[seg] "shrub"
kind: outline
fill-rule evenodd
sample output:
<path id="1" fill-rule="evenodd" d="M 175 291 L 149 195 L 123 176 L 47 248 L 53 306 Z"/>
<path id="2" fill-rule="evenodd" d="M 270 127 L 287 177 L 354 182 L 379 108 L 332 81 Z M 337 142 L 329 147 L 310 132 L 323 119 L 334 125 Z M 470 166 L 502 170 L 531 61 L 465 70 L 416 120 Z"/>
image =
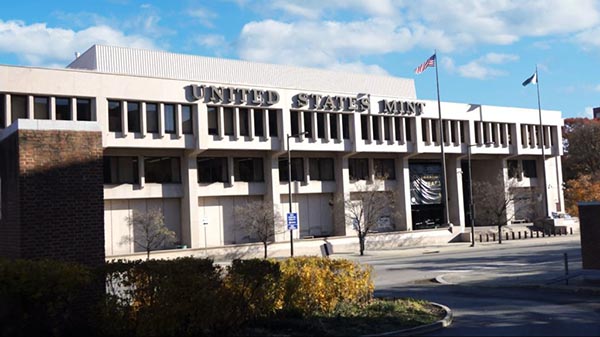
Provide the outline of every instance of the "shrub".
<path id="1" fill-rule="evenodd" d="M 281 262 L 281 268 L 283 277 L 282 281 L 284 288 L 284 312 L 306 316 L 320 314 L 332 314 L 338 305 L 347 304 L 356 304 L 365 303 L 373 297 L 374 286 L 371 277 L 371 267 L 365 266 L 346 260 L 335 260 L 327 258 L 313 257 L 295 257 Z"/>
<path id="2" fill-rule="evenodd" d="M 234 260 L 228 270 L 227 276 L 225 280 L 225 285 L 233 303 L 232 320 L 244 322 L 258 318 L 264 318 L 272 316 L 282 308 L 283 304 L 283 288 L 280 283 L 281 275 L 280 267 L 279 263 L 273 261 L 258 259 L 251 259 L 249 260 Z"/>
<path id="3" fill-rule="evenodd" d="M 89 291 L 92 283 L 92 272 L 87 268 L 79 264 L 49 260 L 14 260 L 0 259 L 0 334 L 4 336 L 9 335 L 73 335 L 83 333 L 87 323 L 87 313 L 84 309 L 90 302 L 95 300 Z"/>

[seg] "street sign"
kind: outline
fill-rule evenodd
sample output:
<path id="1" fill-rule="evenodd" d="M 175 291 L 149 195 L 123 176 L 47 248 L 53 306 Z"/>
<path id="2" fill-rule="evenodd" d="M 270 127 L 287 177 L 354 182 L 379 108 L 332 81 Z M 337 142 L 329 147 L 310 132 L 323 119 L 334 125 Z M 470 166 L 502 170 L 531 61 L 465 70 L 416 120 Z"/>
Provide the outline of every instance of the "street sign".
<path id="1" fill-rule="evenodd" d="M 287 213 L 287 230 L 297 230 L 298 228 L 297 213 Z"/>

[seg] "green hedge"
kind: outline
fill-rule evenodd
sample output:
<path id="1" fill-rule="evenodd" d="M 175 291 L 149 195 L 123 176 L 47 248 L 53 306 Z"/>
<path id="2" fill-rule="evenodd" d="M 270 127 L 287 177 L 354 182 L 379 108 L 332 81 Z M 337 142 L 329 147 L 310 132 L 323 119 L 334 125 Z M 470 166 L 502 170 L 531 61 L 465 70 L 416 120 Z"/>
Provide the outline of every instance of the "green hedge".
<path id="1" fill-rule="evenodd" d="M 0 323 L 2 335 L 91 335 L 112 336 L 129 335 L 158 336 L 225 335 L 234 333 L 245 324 L 256 320 L 275 319 L 281 315 L 300 315 L 304 317 L 317 314 L 331 314 L 339 305 L 363 303 L 372 298 L 373 290 L 370 268 L 349 261 L 314 257 L 298 257 L 281 261 L 257 259 L 235 260 L 226 269 L 215 264 L 213 260 L 187 257 L 171 260 L 127 261 L 113 261 L 93 271 L 79 265 L 50 261 L 0 260 Z M 89 296 L 95 286 L 100 296 Z M 81 310 L 82 303 L 92 310 Z M 84 315 L 91 312 L 92 316 Z"/>

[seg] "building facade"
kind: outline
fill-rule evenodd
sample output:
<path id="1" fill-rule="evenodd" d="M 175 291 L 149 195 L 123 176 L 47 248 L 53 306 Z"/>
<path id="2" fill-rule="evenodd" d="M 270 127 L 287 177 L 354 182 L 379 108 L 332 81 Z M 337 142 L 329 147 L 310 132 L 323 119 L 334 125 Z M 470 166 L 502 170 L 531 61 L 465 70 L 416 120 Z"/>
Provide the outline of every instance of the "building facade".
<path id="1" fill-rule="evenodd" d="M 495 181 L 499 175 L 505 184 L 515 178 L 524 191 L 535 190 L 540 201 L 536 214 L 515 214 L 515 220 L 531 220 L 546 213 L 563 211 L 561 164 L 563 122 L 559 111 L 542 110 L 543 120 L 540 124 L 538 110 L 441 102 L 442 120 L 440 124 L 437 101 L 418 100 L 413 80 L 183 55 L 163 52 L 95 45 L 64 69 L 0 66 L 0 139 L 19 119 L 42 120 L 46 129 L 93 124 L 98 126 L 102 133 L 105 252 L 107 256 L 127 254 L 139 250 L 122 238 L 131 234 L 125 218 L 134 210 L 162 209 L 167 226 L 176 232 L 179 243 L 190 248 L 224 246 L 253 241 L 252 234 L 244 232 L 235 216 L 234 208 L 250 201 L 269 201 L 283 217 L 288 212 L 290 179 L 293 211 L 298 213 L 299 228 L 293 234 L 295 239 L 328 236 L 355 236 L 352 224 L 344 220 L 344 210 L 334 207 L 336 200 L 351 198 L 365 185 L 377 186 L 379 191 L 392 191 L 397 212 L 381 221 L 379 230 L 410 231 L 445 226 L 443 203 L 440 193 L 441 143 L 445 153 L 449 222 L 460 231 L 468 224 L 469 193 L 468 156 L 471 160 L 473 180 Z M 286 225 L 281 222 L 275 241 L 289 240 L 289 232 L 281 231 Z M 11 197 L 6 188 L 2 188 L 2 210 Z M 292 159 L 288 173 L 288 153 Z M 445 131 L 440 140 L 440 128 Z"/>

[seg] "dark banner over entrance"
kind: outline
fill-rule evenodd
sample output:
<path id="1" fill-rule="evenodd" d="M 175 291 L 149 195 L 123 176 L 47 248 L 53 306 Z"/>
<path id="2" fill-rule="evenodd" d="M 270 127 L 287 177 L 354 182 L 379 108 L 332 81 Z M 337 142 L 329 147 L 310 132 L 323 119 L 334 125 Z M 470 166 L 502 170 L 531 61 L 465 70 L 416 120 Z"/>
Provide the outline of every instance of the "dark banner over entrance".
<path id="1" fill-rule="evenodd" d="M 440 164 L 409 164 L 411 188 L 411 205 L 423 205 L 442 204 L 441 164 Z"/>
<path id="2" fill-rule="evenodd" d="M 441 177 L 442 175 L 442 168 L 440 163 L 409 163 L 410 180 L 411 204 L 413 224 L 413 229 L 419 229 L 436 228 L 442 226 L 443 220 L 442 187 Z"/>

